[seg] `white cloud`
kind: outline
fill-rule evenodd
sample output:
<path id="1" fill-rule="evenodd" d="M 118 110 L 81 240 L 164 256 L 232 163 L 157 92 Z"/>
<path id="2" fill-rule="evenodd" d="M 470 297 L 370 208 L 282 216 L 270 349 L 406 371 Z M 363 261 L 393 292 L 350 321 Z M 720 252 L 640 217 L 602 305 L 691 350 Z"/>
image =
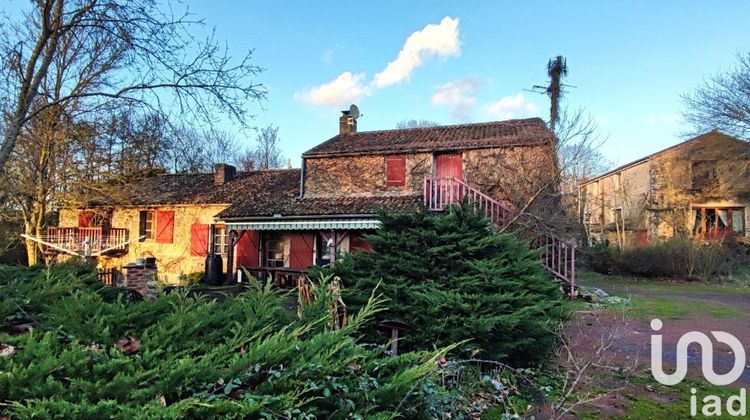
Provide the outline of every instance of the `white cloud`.
<path id="1" fill-rule="evenodd" d="M 651 125 L 656 125 L 666 123 L 675 123 L 683 121 L 683 116 L 678 113 L 673 113 L 671 114 L 667 114 L 655 115 L 651 114 L 646 117 L 646 122 Z"/>
<path id="2" fill-rule="evenodd" d="M 385 69 L 375 75 L 372 83 L 374 87 L 381 88 L 408 80 L 414 70 L 422 65 L 425 59 L 435 56 L 445 57 L 460 55 L 460 47 L 458 26 L 459 22 L 458 18 L 445 17 L 439 24 L 428 24 L 422 29 L 411 34 L 406 40 L 396 59 L 388 63 Z"/>
<path id="3" fill-rule="evenodd" d="M 319 106 L 342 106 L 357 102 L 377 89 L 408 80 L 412 72 L 423 64 L 426 59 L 436 56 L 443 57 L 460 55 L 459 33 L 458 29 L 459 19 L 446 17 L 438 24 L 429 24 L 420 30 L 411 34 L 406 40 L 396 59 L 387 64 L 384 70 L 376 74 L 370 82 L 365 83 L 365 73 L 353 73 L 349 71 L 343 73 L 334 80 L 320 85 L 296 92 L 293 96 L 296 100 Z M 323 53 L 322 57 L 323 63 L 331 65 L 335 50 L 340 46 L 337 44 L 334 48 Z"/>
<path id="4" fill-rule="evenodd" d="M 524 94 L 519 93 L 515 95 L 506 96 L 497 101 L 486 104 L 483 109 L 484 111 L 489 117 L 497 119 L 507 119 L 528 117 L 536 115 L 539 109 L 535 103 L 528 101 Z"/>
<path id="5" fill-rule="evenodd" d="M 452 107 L 452 116 L 457 120 L 466 120 L 468 117 L 468 112 L 474 105 L 476 101 L 476 93 L 478 88 L 481 84 L 481 80 L 474 78 L 467 78 L 440 85 L 436 87 L 431 99 L 432 104 L 438 106 L 445 106 Z"/>
<path id="6" fill-rule="evenodd" d="M 368 90 L 362 83 L 365 77 L 365 73 L 354 74 L 350 72 L 344 72 L 333 81 L 305 90 L 295 93 L 294 98 L 299 101 L 321 106 L 345 106 L 350 104 L 359 102 L 363 97 L 369 94 Z"/>

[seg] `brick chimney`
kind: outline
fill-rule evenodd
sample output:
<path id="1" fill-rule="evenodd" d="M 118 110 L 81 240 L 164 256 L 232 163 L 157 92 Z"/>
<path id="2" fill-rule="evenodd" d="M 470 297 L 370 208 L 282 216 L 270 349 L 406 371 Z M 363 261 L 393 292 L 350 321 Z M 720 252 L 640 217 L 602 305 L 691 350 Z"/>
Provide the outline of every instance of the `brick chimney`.
<path id="1" fill-rule="evenodd" d="M 350 116 L 350 110 L 342 111 L 342 115 L 340 118 L 339 126 L 340 130 L 340 135 L 344 135 L 350 133 L 357 133 L 357 120 Z"/>
<path id="2" fill-rule="evenodd" d="M 236 170 L 234 166 L 227 164 L 219 163 L 215 165 L 214 177 L 215 185 L 219 186 L 223 185 L 228 182 L 235 178 Z"/>

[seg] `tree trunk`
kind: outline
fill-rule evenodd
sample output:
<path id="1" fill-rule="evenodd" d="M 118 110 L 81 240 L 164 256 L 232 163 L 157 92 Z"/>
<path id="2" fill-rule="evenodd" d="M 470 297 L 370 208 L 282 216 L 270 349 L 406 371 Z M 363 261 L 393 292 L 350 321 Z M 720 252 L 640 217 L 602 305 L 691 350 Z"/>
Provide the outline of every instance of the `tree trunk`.
<path id="1" fill-rule="evenodd" d="M 38 244 L 34 241 L 25 238 L 25 244 L 27 256 L 28 264 L 29 266 L 33 266 L 37 264 L 39 260 L 38 257 Z M 28 221 L 24 223 L 24 233 L 29 236 L 33 237 L 37 237 L 35 230 L 35 226 L 31 224 Z"/>

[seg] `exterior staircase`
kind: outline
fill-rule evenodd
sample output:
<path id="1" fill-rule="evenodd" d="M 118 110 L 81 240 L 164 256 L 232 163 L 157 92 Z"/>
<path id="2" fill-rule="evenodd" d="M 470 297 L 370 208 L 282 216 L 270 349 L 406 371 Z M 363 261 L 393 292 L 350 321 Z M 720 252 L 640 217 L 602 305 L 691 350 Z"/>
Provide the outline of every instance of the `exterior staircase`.
<path id="1" fill-rule="evenodd" d="M 511 210 L 506 206 L 491 197 L 472 187 L 460 179 L 450 177 L 446 178 L 436 177 L 424 179 L 424 204 L 428 210 L 436 212 L 442 211 L 451 205 L 459 203 L 465 200 L 486 216 L 491 222 L 493 227 L 497 230 L 503 229 L 511 220 Z M 559 281 L 563 284 L 570 297 L 575 297 L 576 281 L 575 262 L 576 244 L 550 234 L 542 234 L 531 241 L 531 246 L 536 249 L 541 248 L 541 261 L 544 267 Z"/>

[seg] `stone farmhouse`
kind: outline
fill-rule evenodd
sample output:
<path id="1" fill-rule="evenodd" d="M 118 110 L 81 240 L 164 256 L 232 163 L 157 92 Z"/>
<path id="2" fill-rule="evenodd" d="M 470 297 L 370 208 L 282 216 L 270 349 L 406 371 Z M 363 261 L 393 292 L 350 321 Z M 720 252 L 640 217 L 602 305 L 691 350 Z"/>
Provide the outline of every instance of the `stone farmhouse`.
<path id="1" fill-rule="evenodd" d="M 378 227 L 378 213 L 383 212 L 406 212 L 424 208 L 440 212 L 448 205 L 464 200 L 475 203 L 498 227 L 508 223 L 513 209 L 542 189 L 554 189 L 557 176 L 554 136 L 540 118 L 448 126 L 357 132 L 357 120 L 344 111 L 339 121 L 339 134 L 302 154 L 302 168 L 237 173 L 230 165 L 217 165 L 214 174 L 187 174 L 159 175 L 133 185 L 130 200 L 117 203 L 104 203 L 85 209 L 71 209 L 61 212 L 60 227 L 50 228 L 50 236 L 65 239 L 65 235 L 87 235 L 92 231 L 103 237 L 117 235 L 140 239 L 99 256 L 98 265 L 117 269 L 141 258 L 156 258 L 159 279 L 175 283 L 182 274 L 202 271 L 207 252 L 222 255 L 228 281 L 233 282 L 247 270 L 257 277 L 270 276 L 280 283 L 291 281 L 312 267 L 329 264 L 342 254 L 370 250 L 364 236 Z M 554 266 L 572 267 L 574 247 L 550 238 L 546 243 L 557 247 Z M 558 267 L 555 274 L 561 278 L 574 275 L 572 269 Z"/>
<path id="2" fill-rule="evenodd" d="M 747 241 L 750 235 L 750 144 L 716 131 L 712 131 L 614 169 L 580 185 L 580 212 L 589 237 L 599 239 L 608 238 L 612 244 L 619 240 L 621 245 L 644 245 L 650 242 L 667 239 L 677 234 L 685 234 L 701 240 L 734 240 Z"/>

